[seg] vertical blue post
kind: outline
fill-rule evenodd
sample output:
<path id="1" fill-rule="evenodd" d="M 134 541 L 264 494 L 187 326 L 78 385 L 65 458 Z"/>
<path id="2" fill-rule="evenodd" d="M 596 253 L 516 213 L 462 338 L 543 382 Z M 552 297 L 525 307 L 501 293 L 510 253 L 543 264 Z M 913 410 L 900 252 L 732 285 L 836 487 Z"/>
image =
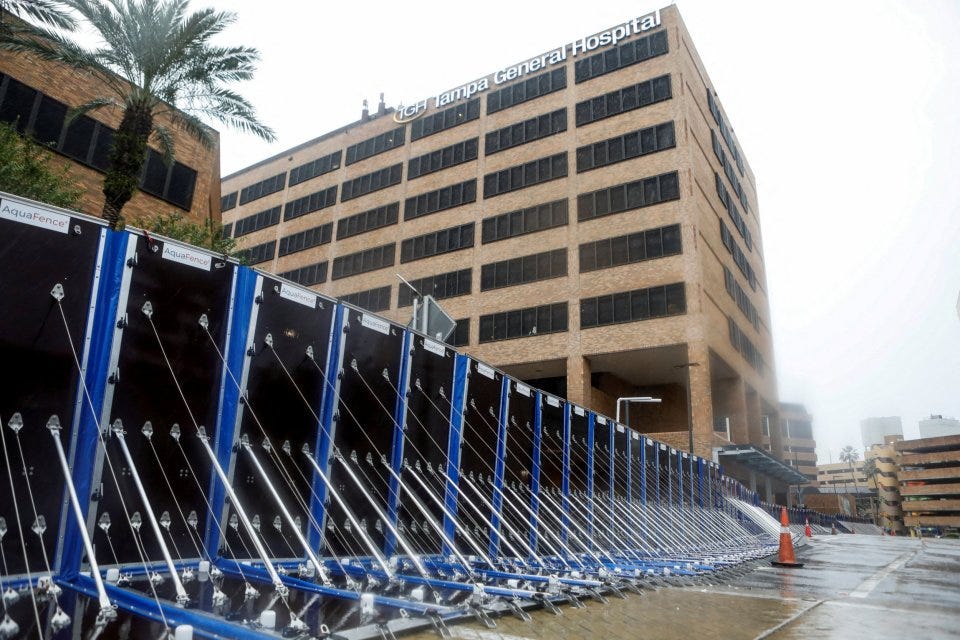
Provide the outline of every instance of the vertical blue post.
<path id="1" fill-rule="evenodd" d="M 587 503 L 588 511 L 587 515 L 588 525 L 588 530 L 592 544 L 594 535 L 593 522 L 594 524 L 594 443 L 595 415 L 592 411 L 587 413 L 587 477 L 586 481 L 587 493 Z"/>
<path id="2" fill-rule="evenodd" d="M 463 417 L 467 391 L 469 358 L 460 354 L 456 354 L 455 359 L 453 384 L 451 397 L 450 426 L 448 446 L 447 477 L 444 500 L 446 511 L 444 518 L 444 530 L 450 541 L 455 539 L 456 528 L 454 522 L 457 513 L 459 477 L 459 471 L 462 442 Z M 444 546 L 444 555 L 450 554 L 453 550 L 448 548 L 445 541 Z"/>
<path id="3" fill-rule="evenodd" d="M 570 493 L 570 469 L 571 447 L 571 414 L 572 408 L 569 402 L 564 402 L 563 425 L 562 450 L 562 484 L 561 488 L 562 492 L 562 538 L 566 543 L 568 539 L 568 531 L 570 524 L 570 501 L 569 497 Z"/>
<path id="4" fill-rule="evenodd" d="M 393 416 L 394 424 L 394 431 L 392 441 L 392 449 L 391 466 L 396 475 L 391 475 L 388 483 L 389 489 L 387 505 L 387 515 L 391 525 L 395 527 L 398 517 L 400 487 L 398 479 L 403 471 L 404 439 L 404 432 L 407 408 L 407 394 L 412 356 L 413 333 L 405 330 L 400 353 L 400 368 L 397 385 L 397 394 Z M 389 557 L 395 553 L 397 541 L 391 527 L 387 527 L 384 544 L 384 553 Z"/>
<path id="5" fill-rule="evenodd" d="M 640 463 L 641 467 L 640 471 L 641 475 L 641 503 L 645 506 L 647 503 L 647 457 L 646 453 L 647 449 L 647 440 L 643 435 L 641 438 L 642 445 L 640 453 Z"/>
<path id="6" fill-rule="evenodd" d="M 660 443 L 654 441 L 654 460 L 656 473 L 655 474 L 655 504 L 659 507 L 661 503 L 660 490 L 660 476 L 661 476 L 659 460 L 660 456 Z"/>
<path id="7" fill-rule="evenodd" d="M 684 474 L 686 471 L 683 462 L 683 452 L 678 449 L 677 454 L 678 487 L 678 496 L 679 506 L 682 510 L 684 506 Z"/>
<path id="8" fill-rule="evenodd" d="M 491 519 L 493 526 L 490 536 L 489 553 L 491 557 L 499 556 L 500 537 L 499 533 L 501 516 L 503 508 L 503 495 L 507 438 L 507 414 L 509 407 L 510 378 L 502 377 L 500 411 L 498 418 L 498 437 L 494 479 L 494 488 L 492 504 L 494 508 Z"/>
<path id="9" fill-rule="evenodd" d="M 632 502 L 632 439 L 633 433 L 631 429 L 626 428 L 625 435 L 626 433 L 626 499 L 628 503 Z"/>
<path id="10" fill-rule="evenodd" d="M 539 522 L 539 504 L 541 457 L 542 429 L 542 405 L 543 397 L 540 391 L 534 392 L 535 403 L 533 433 L 533 443 L 531 479 L 531 511 L 529 542 L 532 549 L 537 550 L 537 545 Z"/>
<path id="11" fill-rule="evenodd" d="M 673 457 L 670 452 L 667 452 L 667 462 L 668 470 L 667 468 L 668 490 L 668 507 L 673 507 L 672 499 L 673 495 L 672 478 L 672 463 Z"/>

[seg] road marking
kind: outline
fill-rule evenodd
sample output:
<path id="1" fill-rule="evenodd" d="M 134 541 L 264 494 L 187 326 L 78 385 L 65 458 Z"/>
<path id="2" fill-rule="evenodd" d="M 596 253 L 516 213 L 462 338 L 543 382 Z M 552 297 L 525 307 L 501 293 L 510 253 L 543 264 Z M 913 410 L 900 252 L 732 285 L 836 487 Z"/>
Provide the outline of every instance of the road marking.
<path id="1" fill-rule="evenodd" d="M 903 554 L 859 585 L 856 589 L 849 594 L 849 597 L 860 598 L 866 598 L 879 584 L 884 579 L 892 573 L 900 568 L 915 556 L 917 555 L 918 551 L 912 551 Z"/>
<path id="2" fill-rule="evenodd" d="M 499 633 L 456 626 L 450 629 L 452 637 L 459 638 L 463 640 L 530 640 L 529 638 L 507 635 Z"/>
<path id="3" fill-rule="evenodd" d="M 769 637 L 776 632 L 790 624 L 799 618 L 820 605 L 825 601 L 818 600 L 809 606 L 802 609 L 775 626 L 756 636 L 754 640 L 763 640 Z"/>

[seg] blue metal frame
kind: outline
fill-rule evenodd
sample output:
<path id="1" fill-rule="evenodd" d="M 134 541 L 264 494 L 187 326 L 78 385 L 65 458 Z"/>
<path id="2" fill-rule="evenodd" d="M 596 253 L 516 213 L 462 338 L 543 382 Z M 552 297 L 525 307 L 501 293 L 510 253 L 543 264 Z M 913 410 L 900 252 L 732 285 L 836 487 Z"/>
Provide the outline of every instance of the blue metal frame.
<path id="1" fill-rule="evenodd" d="M 456 354 L 454 368 L 453 388 L 451 394 L 450 427 L 448 445 L 447 480 L 445 484 L 444 503 L 446 507 L 446 512 L 444 518 L 444 530 L 448 538 L 453 540 L 456 532 L 454 518 L 457 514 L 459 478 L 459 469 L 462 445 L 462 434 L 464 418 L 464 412 L 469 381 L 468 371 L 470 359 L 462 354 Z M 444 542 L 443 550 L 445 555 L 450 554 L 453 550 Z"/>
<path id="2" fill-rule="evenodd" d="M 562 538 L 565 544 L 568 540 L 570 521 L 570 514 L 571 506 L 570 495 L 571 421 L 571 417 L 572 407 L 569 402 L 563 402 L 563 408 L 562 464 L 561 470 L 562 478 L 561 482 L 562 527 Z"/>
<path id="3" fill-rule="evenodd" d="M 539 550 L 537 545 L 539 524 L 539 505 L 541 458 L 542 428 L 542 409 L 543 395 L 540 391 L 532 392 L 535 399 L 533 434 L 533 442 L 531 480 L 531 508 L 529 542 L 532 549 Z"/>
<path id="4" fill-rule="evenodd" d="M 587 503 L 588 511 L 587 515 L 588 527 L 588 532 L 593 544 L 594 532 L 594 447 L 595 423 L 595 414 L 592 412 L 587 412 L 587 472 Z"/>
<path id="5" fill-rule="evenodd" d="M 502 375 L 501 382 L 501 395 L 500 410 L 498 418 L 498 439 L 496 455 L 494 478 L 494 490 L 492 498 L 493 512 L 491 516 L 492 529 L 490 533 L 489 554 L 493 558 L 499 554 L 500 538 L 500 525 L 503 503 L 503 497 L 507 436 L 507 416 L 509 408 L 510 379 Z"/>
<path id="6" fill-rule="evenodd" d="M 388 481 L 387 515 L 391 525 L 396 526 L 398 516 L 400 487 L 398 479 L 403 471 L 404 439 L 404 430 L 406 418 L 410 371 L 412 358 L 412 349 L 414 334 L 409 331 L 405 331 L 401 346 L 400 363 L 394 412 L 394 430 L 392 444 L 391 466 L 397 476 L 391 475 Z M 397 544 L 396 537 L 391 527 L 386 527 L 384 546 L 383 552 L 389 557 L 395 553 Z"/>

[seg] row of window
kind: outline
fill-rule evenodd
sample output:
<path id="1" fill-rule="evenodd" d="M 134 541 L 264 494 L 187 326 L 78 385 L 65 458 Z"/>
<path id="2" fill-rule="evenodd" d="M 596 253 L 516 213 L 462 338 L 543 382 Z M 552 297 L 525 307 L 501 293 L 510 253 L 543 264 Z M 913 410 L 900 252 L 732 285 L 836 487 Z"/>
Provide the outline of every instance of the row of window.
<path id="1" fill-rule="evenodd" d="M 655 32 L 647 36 L 635 39 L 577 61 L 574 67 L 575 82 L 580 83 L 623 68 L 668 53 L 668 40 L 666 29 Z"/>
<path id="2" fill-rule="evenodd" d="M 234 192 L 222 196 L 220 204 L 221 213 L 232 209 L 237 206 L 238 192 L 234 191 Z"/>
<path id="3" fill-rule="evenodd" d="M 555 179 L 567 176 L 567 153 L 562 153 L 543 158 L 489 174 L 484 177 L 484 198 L 486 199 Z"/>
<path id="4" fill-rule="evenodd" d="M 380 134 L 347 147 L 346 154 L 346 165 L 352 164 L 386 151 L 402 146 L 405 142 L 405 126 L 401 125 L 400 127 Z"/>
<path id="5" fill-rule="evenodd" d="M 580 327 L 583 329 L 595 327 L 686 314 L 685 286 L 683 282 L 582 299 L 580 303 Z"/>
<path id="6" fill-rule="evenodd" d="M 299 184 L 313 178 L 339 169 L 341 164 L 342 150 L 337 150 L 335 152 L 298 166 L 291 169 L 289 175 L 289 185 L 292 186 Z"/>
<path id="7" fill-rule="evenodd" d="M 732 186 L 733 190 L 745 211 L 749 211 L 749 205 L 746 193 L 742 186 L 736 173 L 734 172 L 733 167 L 728 160 L 720 142 L 720 140 L 715 131 L 711 128 L 711 142 L 715 154 Z"/>
<path id="8" fill-rule="evenodd" d="M 265 243 L 259 244 L 239 252 L 238 256 L 241 261 L 249 265 L 254 265 L 272 260 L 274 257 L 277 243 L 275 239 Z"/>
<path id="9" fill-rule="evenodd" d="M 440 230 L 404 240 L 401 243 L 400 262 L 405 263 L 474 246 L 474 222 L 462 225 Z"/>
<path id="10" fill-rule="evenodd" d="M 483 265 L 481 272 L 481 291 L 506 287 L 559 277 L 566 276 L 568 271 L 567 264 L 567 252 L 565 248 L 553 250 L 519 257 Z"/>
<path id="11" fill-rule="evenodd" d="M 333 223 L 330 222 L 296 233 L 280 238 L 278 255 L 281 257 L 287 255 L 331 242 Z"/>
<path id="12" fill-rule="evenodd" d="M 113 129 L 85 115 L 80 115 L 67 125 L 68 106 L 9 76 L 0 74 L 0 121 L 12 124 L 19 133 L 29 135 L 39 143 L 80 163 L 101 172 L 106 171 L 115 134 Z M 177 161 L 168 165 L 157 151 L 148 147 L 142 174 L 137 185 L 144 192 L 187 210 L 191 210 L 196 181 L 197 171 Z"/>
<path id="13" fill-rule="evenodd" d="M 603 119 L 648 106 L 672 98 L 671 78 L 668 74 L 653 79 L 612 91 L 578 103 L 575 108 L 575 120 L 576 126 L 582 126 Z"/>
<path id="14" fill-rule="evenodd" d="M 344 182 L 342 187 L 341 202 L 356 198 L 378 190 L 390 187 L 400 183 L 402 178 L 402 162 L 372 172 Z"/>
<path id="15" fill-rule="evenodd" d="M 228 238 L 232 237 L 233 231 L 233 223 L 228 223 L 221 226 L 221 238 Z"/>
<path id="16" fill-rule="evenodd" d="M 482 243 L 489 243 L 517 236 L 565 225 L 568 223 L 568 200 L 563 199 L 498 215 L 484 219 L 482 225 Z"/>
<path id="17" fill-rule="evenodd" d="M 286 185 L 287 174 L 284 172 L 258 182 L 241 189 L 239 199 L 239 204 L 243 205 L 255 200 L 283 190 Z"/>
<path id="18" fill-rule="evenodd" d="M 380 287 L 344 295 L 339 298 L 342 302 L 353 305 L 371 312 L 376 312 L 386 310 L 390 308 L 391 296 L 391 286 Z"/>
<path id="19" fill-rule="evenodd" d="M 281 211 L 281 207 L 279 205 L 239 219 L 235 222 L 234 233 L 234 237 L 240 237 L 267 227 L 279 224 Z"/>
<path id="20" fill-rule="evenodd" d="M 330 207 L 336 205 L 337 193 L 337 185 L 330 187 L 291 201 L 288 201 L 284 207 L 284 220 L 288 221 L 324 208 Z"/>
<path id="21" fill-rule="evenodd" d="M 738 148 L 733 138 L 732 133 L 721 113 L 717 102 L 712 90 L 707 89 L 708 107 L 716 123 L 720 129 L 721 134 L 725 141 L 737 166 L 739 172 L 742 176 L 744 173 L 743 161 Z"/>
<path id="22" fill-rule="evenodd" d="M 567 87 L 566 68 L 559 68 L 529 78 L 524 81 L 516 83 L 488 94 L 487 101 L 487 114 L 489 115 L 522 103 L 563 89 Z"/>
<path id="23" fill-rule="evenodd" d="M 675 132 L 673 121 L 649 127 L 578 148 L 576 157 L 577 163 L 577 172 L 584 172 L 656 152 L 675 147 Z"/>
<path id="24" fill-rule="evenodd" d="M 340 219 L 337 223 L 337 239 L 339 240 L 398 223 L 399 203 L 395 202 Z"/>
<path id="25" fill-rule="evenodd" d="M 455 320 L 456 326 L 453 333 L 448 337 L 447 342 L 450 346 L 457 347 L 467 346 L 469 343 L 470 319 L 468 318 Z"/>
<path id="26" fill-rule="evenodd" d="M 408 181 L 443 169 L 474 160 L 478 157 L 479 138 L 472 138 L 434 151 L 409 160 L 408 165 Z"/>
<path id="27" fill-rule="evenodd" d="M 764 371 L 764 361 L 759 351 L 746 335 L 739 327 L 732 318 L 728 317 L 728 323 L 729 337 L 732 345 L 755 370 L 763 376 Z"/>
<path id="28" fill-rule="evenodd" d="M 404 221 L 428 215 L 476 201 L 476 179 L 463 182 L 445 187 L 406 199 L 404 209 Z"/>
<path id="29" fill-rule="evenodd" d="M 415 296 L 414 289 L 423 295 L 429 295 L 438 300 L 465 295 L 469 295 L 472 291 L 472 269 L 464 269 L 426 277 L 411 281 L 410 284 L 413 288 L 403 285 L 399 287 L 398 300 L 398 308 L 406 307 L 411 305 Z"/>
<path id="30" fill-rule="evenodd" d="M 411 126 L 411 142 L 420 139 L 480 118 L 480 98 L 476 98 L 465 103 L 458 104 L 439 112 L 421 117 L 413 122 Z"/>
<path id="31" fill-rule="evenodd" d="M 568 331 L 568 306 L 566 301 L 550 304 L 484 315 L 479 318 L 479 342 L 482 343 Z"/>
<path id="32" fill-rule="evenodd" d="M 566 109 L 564 108 L 552 112 L 528 119 L 524 121 L 490 132 L 485 135 L 485 155 L 490 155 L 514 147 L 559 133 L 567 130 L 567 124 Z"/>
<path id="33" fill-rule="evenodd" d="M 746 278 L 752 290 L 756 291 L 757 287 L 755 272 L 744 254 L 723 221 L 720 219 L 721 238 L 724 245 L 733 258 L 734 262 Z"/>
<path id="34" fill-rule="evenodd" d="M 579 195 L 577 205 L 578 221 L 583 221 L 619 213 L 668 201 L 680 199 L 678 173 L 675 171 Z"/>
<path id="35" fill-rule="evenodd" d="M 728 215 L 744 241 L 748 251 L 752 251 L 752 235 L 748 228 L 744 219 L 737 208 L 735 203 L 726 188 L 719 174 L 715 173 L 715 182 L 718 196 L 727 211 Z"/>
<path id="36" fill-rule="evenodd" d="M 581 244 L 579 248 L 579 268 L 581 273 L 593 271 L 682 253 L 681 230 L 679 224 L 651 229 L 630 234 Z"/>
<path id="37" fill-rule="evenodd" d="M 395 243 L 391 243 L 371 248 L 354 253 L 334 258 L 332 270 L 331 279 L 335 280 L 391 266 L 395 263 Z"/>
<path id="38" fill-rule="evenodd" d="M 749 298 L 745 291 L 736 280 L 732 272 L 728 267 L 724 266 L 724 272 L 725 288 L 732 299 L 736 302 L 738 307 L 741 311 L 748 319 L 758 333 L 760 330 L 759 314 Z"/>
<path id="39" fill-rule="evenodd" d="M 305 286 L 310 286 L 326 282 L 329 262 L 325 260 L 320 262 L 296 269 L 279 273 L 280 277 Z"/>

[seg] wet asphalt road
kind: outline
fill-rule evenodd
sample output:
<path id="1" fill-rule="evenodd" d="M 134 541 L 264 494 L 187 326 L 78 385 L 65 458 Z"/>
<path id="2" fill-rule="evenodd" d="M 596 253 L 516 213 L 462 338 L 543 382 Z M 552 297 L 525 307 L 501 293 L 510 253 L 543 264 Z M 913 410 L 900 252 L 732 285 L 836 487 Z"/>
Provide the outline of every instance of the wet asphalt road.
<path id="1" fill-rule="evenodd" d="M 667 588 L 611 600 L 607 605 L 591 602 L 583 610 L 564 606 L 559 617 L 544 611 L 532 612 L 533 620 L 527 624 L 509 616 L 497 619 L 497 629 L 490 630 L 472 622 L 450 628 L 454 637 L 470 640 L 532 640 L 643 639 L 852 640 L 859 638 L 896 638 L 935 639 L 960 638 L 960 541 L 852 535 L 822 536 L 797 549 L 798 561 L 806 563 L 802 569 L 786 569 L 760 565 L 756 570 L 727 584 L 701 587 Z M 418 640 L 438 637 L 431 632 L 407 637 Z"/>

